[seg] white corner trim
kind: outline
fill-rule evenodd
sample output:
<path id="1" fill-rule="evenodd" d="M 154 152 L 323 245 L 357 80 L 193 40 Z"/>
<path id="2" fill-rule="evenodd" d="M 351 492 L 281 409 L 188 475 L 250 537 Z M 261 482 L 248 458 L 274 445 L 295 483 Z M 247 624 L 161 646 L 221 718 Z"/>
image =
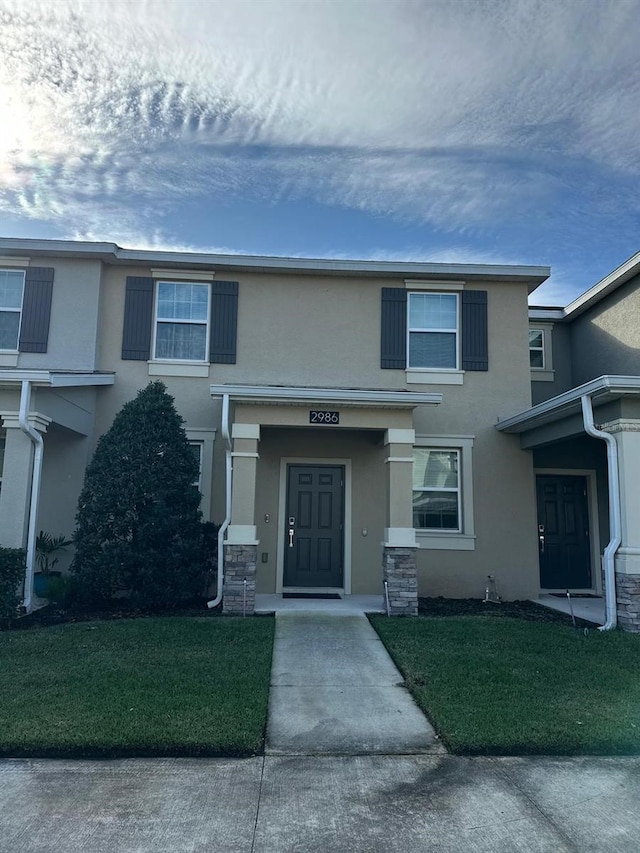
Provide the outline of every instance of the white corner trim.
<path id="1" fill-rule="evenodd" d="M 152 268 L 151 272 L 154 279 L 170 281 L 210 281 L 214 280 L 215 273 L 212 271 L 196 271 Z"/>
<path id="2" fill-rule="evenodd" d="M 234 545 L 256 545 L 260 542 L 257 537 L 257 528 L 253 525 L 236 525 L 230 524 L 227 529 L 226 533 L 225 544 Z"/>
<path id="3" fill-rule="evenodd" d="M 429 385 L 433 384 L 448 385 L 463 385 L 465 371 L 459 370 L 450 371 L 442 370 L 431 370 L 410 368 L 406 370 L 406 382 L 409 384 L 416 384 Z"/>
<path id="4" fill-rule="evenodd" d="M 198 364 L 175 362 L 153 361 L 148 361 L 148 375 L 153 376 L 192 377 L 203 378 L 209 377 L 210 364 L 206 363 Z"/>
<path id="5" fill-rule="evenodd" d="M 243 439 L 247 439 L 260 440 L 260 424 L 238 423 L 237 422 L 232 425 L 232 438 Z"/>
<path id="6" fill-rule="evenodd" d="M 404 284 L 407 289 L 416 290 L 445 291 L 460 291 L 464 289 L 465 281 L 442 281 L 419 279 L 405 279 Z"/>
<path id="7" fill-rule="evenodd" d="M 26 257 L 14 257 L 0 256 L 0 267 L 25 267 L 29 266 L 30 258 Z"/>
<path id="8" fill-rule="evenodd" d="M 384 535 L 383 547 L 411 547 L 415 548 L 419 547 L 416 537 L 416 532 L 414 528 L 409 528 L 393 527 L 391 528 L 385 528 Z"/>
<path id="9" fill-rule="evenodd" d="M 393 443 L 404 444 L 409 444 L 413 445 L 415 441 L 415 430 L 411 429 L 400 429 L 393 428 L 386 430 L 384 440 L 385 445 Z"/>

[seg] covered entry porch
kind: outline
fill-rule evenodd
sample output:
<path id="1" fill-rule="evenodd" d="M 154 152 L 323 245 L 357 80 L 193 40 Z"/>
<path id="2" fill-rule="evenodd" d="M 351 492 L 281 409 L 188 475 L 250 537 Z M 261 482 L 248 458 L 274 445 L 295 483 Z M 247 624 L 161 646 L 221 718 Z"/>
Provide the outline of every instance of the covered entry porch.
<path id="1" fill-rule="evenodd" d="M 519 434 L 522 448 L 531 450 L 537 483 L 537 528 L 540 569 L 540 589 L 542 594 L 566 593 L 567 589 L 578 595 L 605 595 L 607 628 L 618 624 L 626 630 L 640 631 L 640 376 L 602 376 L 539 404 L 497 424 L 498 430 Z"/>
<path id="2" fill-rule="evenodd" d="M 392 613 L 413 613 L 417 611 L 416 541 L 412 510 L 413 410 L 418 406 L 434 406 L 441 402 L 441 394 L 378 390 L 229 386 L 211 386 L 211 395 L 227 399 L 228 423 L 222 425 L 230 484 L 223 542 L 224 558 L 223 607 L 226 613 L 254 611 L 255 595 L 348 597 L 352 595 L 381 596 L 386 581 Z"/>

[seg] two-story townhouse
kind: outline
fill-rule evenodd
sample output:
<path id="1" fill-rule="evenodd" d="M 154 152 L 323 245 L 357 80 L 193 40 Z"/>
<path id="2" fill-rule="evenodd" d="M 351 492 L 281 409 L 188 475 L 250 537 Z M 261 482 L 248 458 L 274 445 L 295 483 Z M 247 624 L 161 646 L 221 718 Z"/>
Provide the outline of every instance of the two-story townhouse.
<path id="1" fill-rule="evenodd" d="M 529 337 L 533 405 L 497 424 L 501 432 L 520 435 L 521 447 L 531 452 L 536 476 L 538 534 L 541 590 L 555 593 L 568 590 L 580 594 L 605 594 L 609 627 L 617 623 L 630 630 L 640 630 L 640 277 L 640 257 L 638 253 L 564 308 L 531 308 Z"/>
<path id="2" fill-rule="evenodd" d="M 496 430 L 495 423 L 531 406 L 530 369 L 526 345 L 527 295 L 547 277 L 549 268 L 286 259 L 124 250 L 112 244 L 2 239 L 0 243 L 0 313 L 5 329 L 0 349 L 4 459 L 0 497 L 0 543 L 32 547 L 35 529 L 71 532 L 84 469 L 95 444 L 122 405 L 151 379 L 162 378 L 173 396 L 200 461 L 203 517 L 223 523 L 224 609 L 233 613 L 242 597 L 252 606 L 254 593 L 380 594 L 386 581 L 393 613 L 415 612 L 417 594 L 482 597 L 490 574 L 504 599 L 527 598 L 538 594 L 534 480 L 531 453 L 521 448 L 519 438 Z M 29 349 L 30 327 L 40 328 L 38 342 Z M 34 281 L 47 293 L 34 296 Z"/>

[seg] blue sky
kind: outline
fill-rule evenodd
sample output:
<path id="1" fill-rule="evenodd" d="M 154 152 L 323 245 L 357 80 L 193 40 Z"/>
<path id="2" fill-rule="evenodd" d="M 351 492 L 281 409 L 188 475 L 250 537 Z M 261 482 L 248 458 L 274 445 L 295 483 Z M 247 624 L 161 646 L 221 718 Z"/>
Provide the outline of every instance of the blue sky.
<path id="1" fill-rule="evenodd" d="M 537 304 L 564 304 L 640 249 L 640 0 L 109 0 L 0 0 L 0 235 L 112 241 L 129 248 L 166 248 L 295 256 L 551 265 L 553 278 L 533 296 Z"/>

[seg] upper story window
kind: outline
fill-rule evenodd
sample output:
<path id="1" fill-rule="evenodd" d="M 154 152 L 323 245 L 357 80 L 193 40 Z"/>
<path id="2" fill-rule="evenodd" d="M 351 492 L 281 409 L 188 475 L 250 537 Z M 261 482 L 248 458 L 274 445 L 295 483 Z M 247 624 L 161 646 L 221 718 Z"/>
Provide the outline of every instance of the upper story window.
<path id="1" fill-rule="evenodd" d="M 24 289 L 25 275 L 23 271 L 7 270 L 0 270 L 0 350 L 17 352 L 20 330 L 20 326 Z"/>
<path id="2" fill-rule="evenodd" d="M 208 283 L 195 283 L 159 281 L 157 285 L 154 358 L 159 359 L 193 361 L 205 362 L 207 357 L 210 287 Z"/>
<path id="3" fill-rule="evenodd" d="M 458 370 L 458 293 L 421 292 L 408 294 L 408 351 L 407 364 L 408 368 L 420 368 L 454 370 Z"/>
<path id="4" fill-rule="evenodd" d="M 537 329 L 529 328 L 529 349 L 530 365 L 531 369 L 545 369 L 544 337 L 544 333 L 543 329 Z"/>

